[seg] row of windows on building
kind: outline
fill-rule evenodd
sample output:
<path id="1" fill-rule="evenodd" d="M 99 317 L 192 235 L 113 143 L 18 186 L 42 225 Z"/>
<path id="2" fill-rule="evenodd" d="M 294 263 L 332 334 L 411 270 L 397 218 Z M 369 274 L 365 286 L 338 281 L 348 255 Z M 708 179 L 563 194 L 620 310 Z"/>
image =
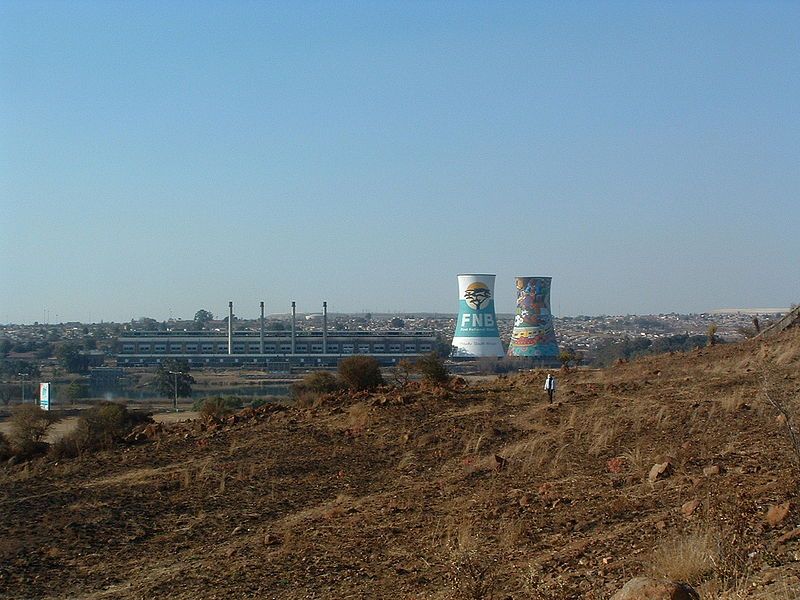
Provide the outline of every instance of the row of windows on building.
<path id="1" fill-rule="evenodd" d="M 122 344 L 122 353 L 155 354 L 171 353 L 182 354 L 194 353 L 209 354 L 228 354 L 228 344 L 202 344 L 189 343 L 185 344 L 138 344 L 138 350 L 135 344 Z M 327 354 L 350 354 L 357 353 L 361 354 L 384 353 L 414 353 L 418 351 L 422 353 L 430 352 L 433 347 L 429 344 L 371 344 L 346 344 L 328 343 L 327 348 Z M 308 353 L 317 354 L 323 353 L 323 344 L 295 344 L 295 354 L 304 354 Z M 260 354 L 260 344 L 233 344 L 233 354 Z M 292 349 L 291 344 L 264 344 L 264 354 L 272 354 L 279 353 L 284 354 L 291 353 Z"/>

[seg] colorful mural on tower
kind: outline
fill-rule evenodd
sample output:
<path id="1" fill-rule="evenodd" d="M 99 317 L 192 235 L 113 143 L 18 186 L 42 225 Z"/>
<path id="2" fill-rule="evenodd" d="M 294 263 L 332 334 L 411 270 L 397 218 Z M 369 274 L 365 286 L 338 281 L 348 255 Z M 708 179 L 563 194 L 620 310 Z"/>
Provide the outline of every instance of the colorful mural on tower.
<path id="1" fill-rule="evenodd" d="M 517 277 L 515 280 L 517 292 L 516 310 L 512 334 L 508 352 L 508 356 L 557 359 L 559 354 L 550 307 L 550 292 L 552 277 Z"/>

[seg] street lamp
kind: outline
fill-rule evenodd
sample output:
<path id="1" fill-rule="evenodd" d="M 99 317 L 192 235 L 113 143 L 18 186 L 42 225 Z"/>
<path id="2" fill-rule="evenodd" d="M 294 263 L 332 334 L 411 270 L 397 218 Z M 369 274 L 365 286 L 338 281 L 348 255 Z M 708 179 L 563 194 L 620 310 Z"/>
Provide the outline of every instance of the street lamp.
<path id="1" fill-rule="evenodd" d="M 17 373 L 17 374 L 21 379 L 21 383 L 22 401 L 23 405 L 25 402 L 25 379 L 30 376 L 28 373 Z"/>
<path id="2" fill-rule="evenodd" d="M 185 373 L 181 371 L 171 371 L 171 370 L 167 372 L 174 375 L 174 408 L 175 412 L 178 412 L 178 375 L 184 375 Z"/>

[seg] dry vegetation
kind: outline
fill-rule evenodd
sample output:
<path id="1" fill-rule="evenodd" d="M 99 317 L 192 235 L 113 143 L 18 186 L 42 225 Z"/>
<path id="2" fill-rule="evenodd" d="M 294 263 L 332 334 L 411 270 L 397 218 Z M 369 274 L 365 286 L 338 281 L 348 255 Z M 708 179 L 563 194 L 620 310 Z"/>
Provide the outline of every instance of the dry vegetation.
<path id="1" fill-rule="evenodd" d="M 170 425 L 152 442 L 65 460 L 41 459 L 0 471 L 0 588 L 7 597 L 148 598 L 459 598 L 606 599 L 633 575 L 651 574 L 689 581 L 705 599 L 800 598 L 800 506 L 797 501 L 800 470 L 789 434 L 800 398 L 800 333 L 794 330 L 773 340 L 709 347 L 684 355 L 650 357 L 601 371 L 576 370 L 560 377 L 558 401 L 551 407 L 541 395 L 541 374 L 526 374 L 466 388 L 457 379 L 442 387 L 410 382 L 404 389 L 354 393 L 335 391 L 293 409 L 268 404 L 223 422 Z M 766 398 L 780 398 L 785 416 Z"/>

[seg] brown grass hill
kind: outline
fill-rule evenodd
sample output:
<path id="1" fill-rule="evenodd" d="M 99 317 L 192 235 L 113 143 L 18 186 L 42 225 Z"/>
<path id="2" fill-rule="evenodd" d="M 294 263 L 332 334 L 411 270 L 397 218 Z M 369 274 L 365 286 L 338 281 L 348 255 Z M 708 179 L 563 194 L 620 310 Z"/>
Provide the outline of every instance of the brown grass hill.
<path id="1" fill-rule="evenodd" d="M 556 403 L 548 405 L 538 372 L 467 385 L 455 380 L 446 388 L 418 386 L 350 395 L 338 393 L 302 409 L 268 405 L 218 420 L 168 426 L 151 442 L 59 461 L 46 458 L 0 470 L 0 596 L 14 598 L 455 598 L 608 599 L 635 575 L 663 577 L 692 584 L 704 599 L 800 598 L 800 509 L 798 464 L 788 427 L 800 409 L 800 332 L 795 328 L 772 338 L 704 348 L 691 353 L 648 357 L 604 370 L 580 370 L 560 375 Z"/>

